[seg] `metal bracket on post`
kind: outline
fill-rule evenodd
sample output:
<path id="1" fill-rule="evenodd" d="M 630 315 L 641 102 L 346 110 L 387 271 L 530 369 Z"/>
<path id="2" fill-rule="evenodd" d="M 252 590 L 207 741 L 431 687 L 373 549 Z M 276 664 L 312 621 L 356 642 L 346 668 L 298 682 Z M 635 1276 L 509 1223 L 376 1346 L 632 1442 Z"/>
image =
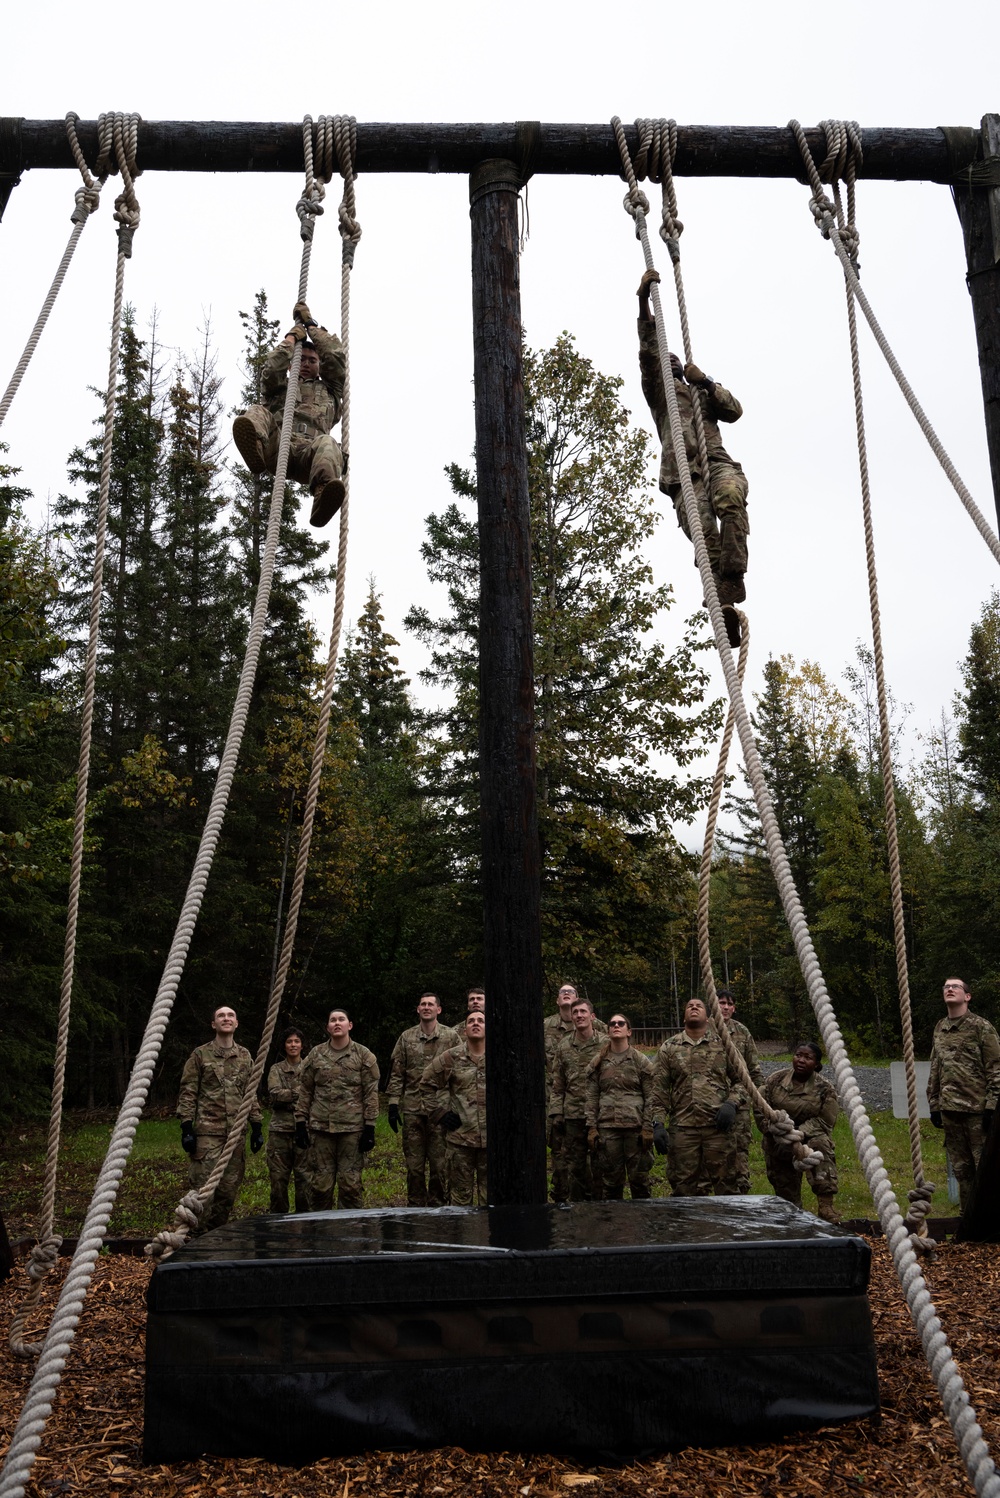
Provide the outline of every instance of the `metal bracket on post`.
<path id="1" fill-rule="evenodd" d="M 19 184 L 23 167 L 22 134 L 21 128 L 22 122 L 21 117 L 0 117 L 0 219 L 1 221 L 13 189 Z"/>

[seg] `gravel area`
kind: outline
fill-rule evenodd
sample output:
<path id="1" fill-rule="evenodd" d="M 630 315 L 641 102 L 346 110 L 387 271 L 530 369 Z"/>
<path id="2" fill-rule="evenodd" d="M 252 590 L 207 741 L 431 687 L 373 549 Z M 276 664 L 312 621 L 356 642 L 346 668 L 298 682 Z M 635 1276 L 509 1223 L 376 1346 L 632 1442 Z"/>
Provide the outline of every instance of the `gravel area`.
<path id="1" fill-rule="evenodd" d="M 854 1069 L 866 1108 L 870 1111 L 892 1111 L 892 1102 L 890 1072 L 888 1067 L 858 1066 Z M 761 1069 L 765 1076 L 787 1067 L 788 1063 L 761 1059 Z"/>

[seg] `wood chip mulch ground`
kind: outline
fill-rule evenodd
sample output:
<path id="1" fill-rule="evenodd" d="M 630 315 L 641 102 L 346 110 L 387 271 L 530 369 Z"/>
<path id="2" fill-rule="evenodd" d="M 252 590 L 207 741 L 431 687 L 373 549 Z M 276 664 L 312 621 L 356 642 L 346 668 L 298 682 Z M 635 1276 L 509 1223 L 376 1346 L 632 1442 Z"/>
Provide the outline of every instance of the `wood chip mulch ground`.
<path id="1" fill-rule="evenodd" d="M 142 1498 L 412 1498 L 553 1498 L 579 1489 L 580 1498 L 641 1498 L 658 1494 L 687 1498 L 775 1498 L 780 1495 L 906 1494 L 912 1498 L 971 1492 L 909 1319 L 884 1244 L 875 1242 L 872 1301 L 884 1409 L 880 1423 L 861 1421 L 768 1445 L 683 1451 L 619 1467 L 589 1466 L 560 1457 L 510 1453 L 481 1455 L 454 1448 L 430 1452 L 382 1453 L 324 1460 L 296 1470 L 257 1460 L 212 1459 L 148 1468 L 141 1462 L 144 1296 L 149 1269 L 143 1260 L 106 1256 L 101 1258 L 26 1498 L 122 1493 Z M 1000 1454 L 1000 1368 L 997 1356 L 1000 1325 L 1000 1248 L 947 1244 L 927 1271 L 931 1288 L 992 1451 Z M 0 1288 L 0 1450 L 7 1450 L 31 1371 L 10 1356 L 5 1339 L 11 1308 L 24 1280 L 17 1276 Z"/>

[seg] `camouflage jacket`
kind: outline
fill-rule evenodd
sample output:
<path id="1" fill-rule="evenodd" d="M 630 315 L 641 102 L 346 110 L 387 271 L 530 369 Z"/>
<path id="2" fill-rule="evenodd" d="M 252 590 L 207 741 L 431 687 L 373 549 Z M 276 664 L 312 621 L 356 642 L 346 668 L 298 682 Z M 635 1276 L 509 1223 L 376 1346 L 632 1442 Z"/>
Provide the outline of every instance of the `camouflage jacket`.
<path id="1" fill-rule="evenodd" d="M 176 1114 L 182 1121 L 192 1121 L 196 1135 L 226 1136 L 234 1121 L 248 1084 L 253 1061 L 248 1050 L 237 1044 L 224 1050 L 213 1041 L 194 1049 L 183 1068 Z M 250 1121 L 257 1122 L 261 1120 L 260 1106 L 255 1098 L 249 1114 Z"/>
<path id="2" fill-rule="evenodd" d="M 728 1101 L 739 1107 L 745 1102 L 745 1094 L 731 1069 L 722 1042 L 709 1027 L 698 1041 L 691 1041 L 683 1031 L 665 1041 L 660 1047 L 655 1064 L 655 1084 L 653 1096 L 653 1115 L 656 1122 L 668 1119 L 674 1127 L 695 1128 L 712 1127 L 719 1106 Z"/>
<path id="3" fill-rule="evenodd" d="M 421 1085 L 425 1101 L 424 1110 L 436 1126 L 447 1112 L 457 1113 L 461 1125 L 446 1136 L 453 1144 L 475 1148 L 485 1148 L 487 1135 L 486 1108 L 486 1053 L 477 1059 L 470 1055 L 467 1045 L 464 1041 L 438 1055 L 426 1068 Z"/>
<path id="4" fill-rule="evenodd" d="M 687 456 L 692 473 L 700 473 L 701 464 L 694 424 L 692 402 L 697 397 L 701 404 L 709 463 L 718 462 L 740 467 L 729 455 L 722 442 L 718 422 L 735 422 L 744 414 L 741 404 L 728 390 L 716 383 L 709 387 L 693 387 L 685 381 L 675 379 L 674 384 L 684 436 Z M 643 393 L 655 422 L 661 445 L 660 489 L 666 493 L 680 482 L 674 454 L 654 324 L 640 318 L 638 324 L 640 349 L 639 360 Z"/>
<path id="5" fill-rule="evenodd" d="M 294 1110 L 298 1095 L 301 1071 L 304 1063 L 301 1056 L 293 1062 L 287 1056 L 272 1065 L 269 1071 L 267 1087 L 269 1103 L 272 1111 L 269 1127 L 272 1133 L 294 1133 L 295 1123 Z"/>
<path id="6" fill-rule="evenodd" d="M 762 1089 L 763 1081 L 757 1049 L 750 1031 L 742 1022 L 734 1018 L 727 1022 L 727 1029 L 748 1069 L 751 1079 L 758 1090 Z M 749 1100 L 745 1097 L 741 1107 L 747 1107 Z"/>
<path id="7" fill-rule="evenodd" d="M 803 1081 L 796 1080 L 790 1067 L 769 1075 L 760 1090 L 772 1108 L 785 1110 L 808 1141 L 821 1136 L 830 1137 L 839 1114 L 839 1105 L 835 1088 L 827 1079 L 815 1073 Z M 777 1148 L 777 1141 L 767 1133 L 762 1114 L 755 1108 L 756 1121 L 769 1146 Z"/>
<path id="8" fill-rule="evenodd" d="M 345 357 L 340 338 L 319 328 L 312 328 L 309 336 L 317 349 L 320 361 L 320 377 L 315 380 L 300 379 L 294 416 L 294 433 L 299 436 L 312 437 L 329 434 L 341 415 L 345 373 Z M 267 357 L 262 374 L 262 401 L 280 422 L 282 417 L 293 350 L 283 341 Z"/>
<path id="9" fill-rule="evenodd" d="M 379 1069 L 373 1052 L 353 1041 L 338 1051 L 329 1041 L 312 1048 L 302 1066 L 299 1081 L 299 1095 L 295 1105 L 295 1122 L 306 1122 L 310 1131 L 324 1133 L 341 1133 L 360 1132 L 364 1124 L 374 1124 L 378 1118 L 379 1106 L 378 1095 Z"/>
<path id="10" fill-rule="evenodd" d="M 426 1038 L 419 1023 L 401 1033 L 392 1052 L 389 1082 L 386 1091 L 386 1101 L 400 1106 L 404 1112 L 419 1115 L 424 1111 L 425 1103 L 420 1084 L 426 1067 L 440 1054 L 458 1043 L 456 1031 L 439 1023 L 433 1036 Z"/>
<path id="11" fill-rule="evenodd" d="M 587 1070 L 586 1121 L 588 1128 L 601 1127 L 605 1128 L 638 1129 L 651 1126 L 652 1112 L 653 1066 L 646 1055 L 630 1046 L 622 1053 L 605 1050 L 603 1045 Z"/>
<path id="12" fill-rule="evenodd" d="M 557 1047 L 552 1067 L 549 1117 L 582 1120 L 586 1117 L 588 1076 L 590 1066 L 607 1042 L 606 1036 L 597 1032 L 596 1027 L 589 1041 L 582 1040 L 576 1031 L 564 1037 Z"/>
<path id="13" fill-rule="evenodd" d="M 963 1017 L 956 1019 L 945 1017 L 937 1023 L 934 1032 L 927 1095 L 931 1111 L 978 1112 L 997 1109 L 1000 1093 L 1000 1040 L 992 1024 L 981 1016 L 967 1011 Z"/>

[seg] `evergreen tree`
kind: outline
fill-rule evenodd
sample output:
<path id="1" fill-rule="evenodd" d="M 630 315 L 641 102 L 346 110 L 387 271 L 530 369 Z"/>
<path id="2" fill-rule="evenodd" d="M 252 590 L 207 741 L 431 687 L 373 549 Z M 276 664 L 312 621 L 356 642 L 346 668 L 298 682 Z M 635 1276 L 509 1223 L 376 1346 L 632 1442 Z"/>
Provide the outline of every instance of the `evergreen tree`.
<path id="1" fill-rule="evenodd" d="M 979 620 L 972 628 L 968 653 L 961 669 L 965 691 L 959 695 L 960 718 L 959 731 L 960 746 L 959 761 L 964 768 L 972 789 L 983 804 L 995 801 L 1000 783 L 1000 593 L 994 590 L 984 606 Z"/>

